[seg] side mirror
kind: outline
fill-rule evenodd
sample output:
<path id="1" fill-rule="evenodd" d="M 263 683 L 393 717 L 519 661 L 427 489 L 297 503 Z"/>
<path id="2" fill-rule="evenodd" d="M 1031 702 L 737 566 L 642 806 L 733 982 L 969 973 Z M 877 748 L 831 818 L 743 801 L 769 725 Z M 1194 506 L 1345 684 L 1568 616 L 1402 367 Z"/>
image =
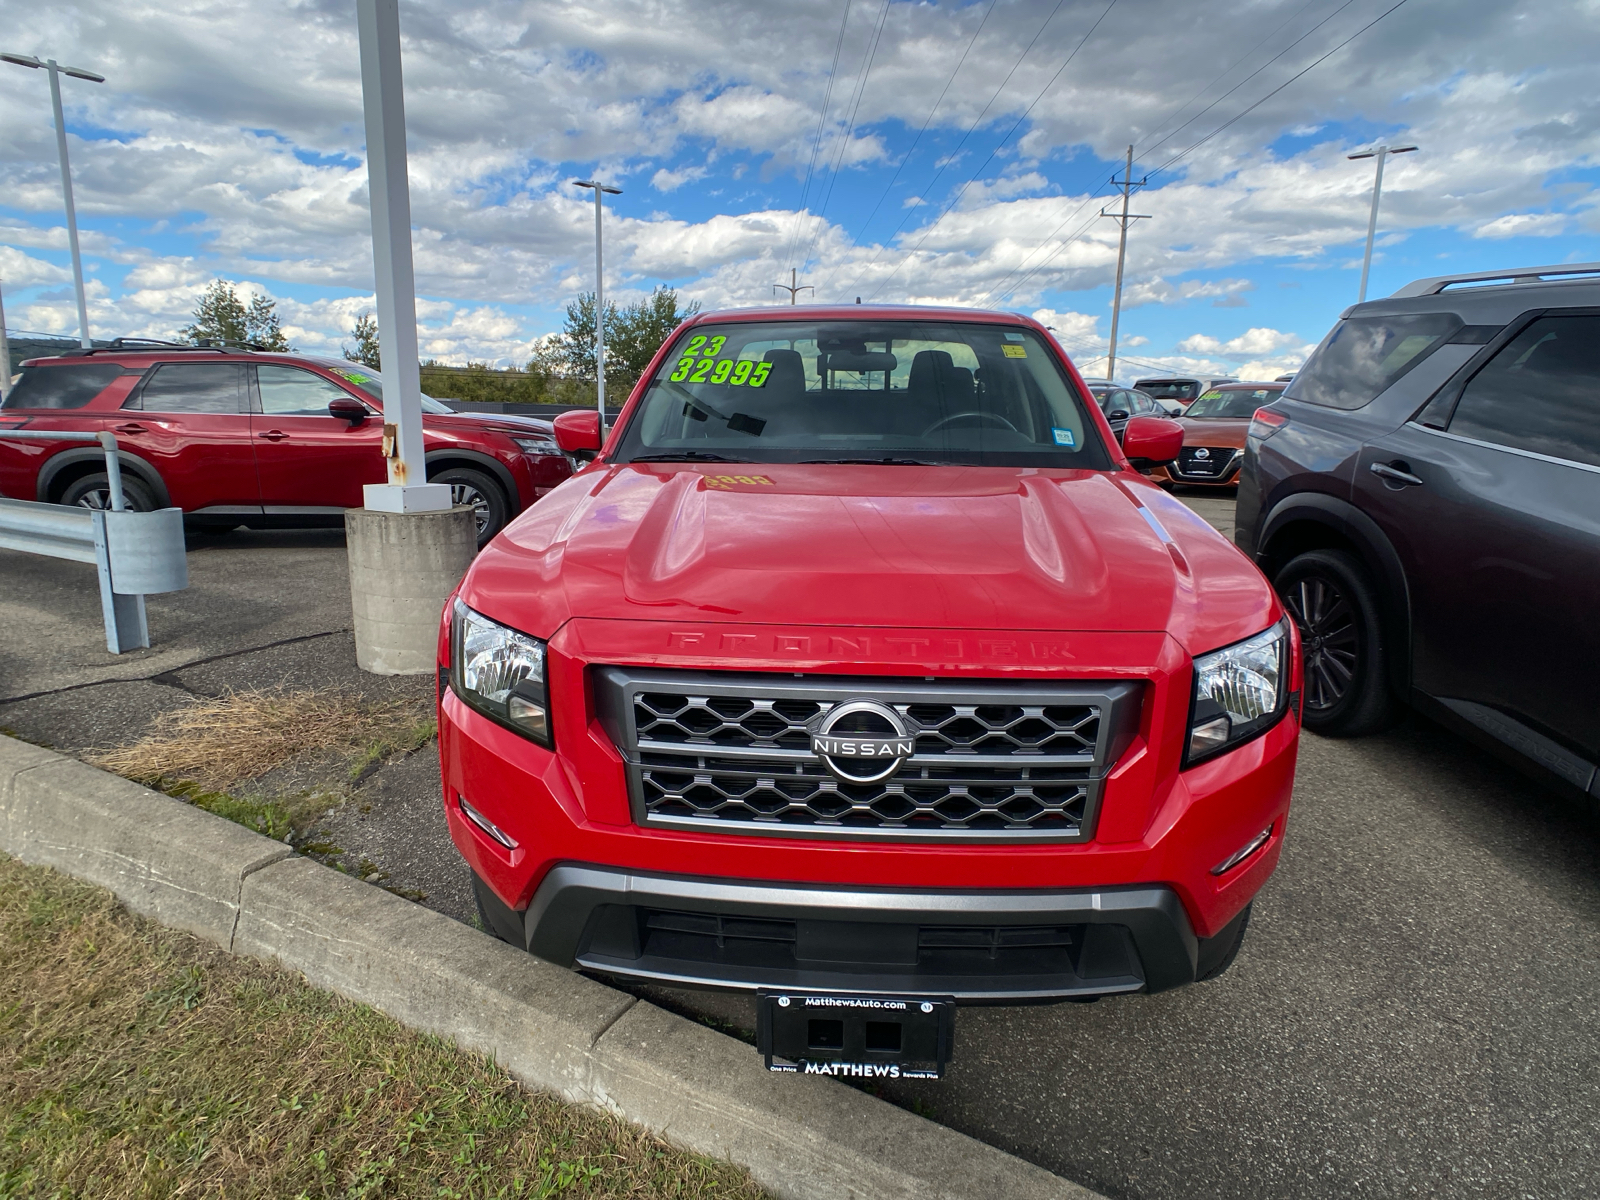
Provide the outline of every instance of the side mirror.
<path id="1" fill-rule="evenodd" d="M 1161 466 L 1176 460 L 1184 443 L 1184 428 L 1175 421 L 1166 417 L 1138 416 L 1130 419 L 1124 430 L 1122 442 L 1123 450 L 1131 465 L 1140 470 Z"/>
<path id="2" fill-rule="evenodd" d="M 555 437 L 557 444 L 562 451 L 569 453 L 588 451 L 598 451 L 601 447 L 599 428 L 599 413 L 595 410 L 565 412 L 555 417 L 553 423 Z"/>
<path id="3" fill-rule="evenodd" d="M 354 398 L 337 398 L 329 402 L 328 407 L 329 414 L 335 418 L 347 421 L 353 426 L 364 422 L 369 416 L 368 410 L 364 404 Z"/>
<path id="4" fill-rule="evenodd" d="M 1107 413 L 1107 419 L 1111 421 L 1128 419 L 1130 415 L 1127 411 L 1119 409 Z"/>

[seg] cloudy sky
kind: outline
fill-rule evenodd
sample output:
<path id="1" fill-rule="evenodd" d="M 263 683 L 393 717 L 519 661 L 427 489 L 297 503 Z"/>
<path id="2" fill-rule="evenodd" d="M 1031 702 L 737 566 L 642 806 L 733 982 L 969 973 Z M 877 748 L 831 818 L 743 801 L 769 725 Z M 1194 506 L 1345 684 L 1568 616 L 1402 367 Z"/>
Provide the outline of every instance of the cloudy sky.
<path id="1" fill-rule="evenodd" d="M 771 302 L 793 267 L 820 299 L 957 303 L 1038 313 L 1092 374 L 1108 336 L 1117 226 L 1100 216 L 1130 142 L 1140 180 L 1128 251 L 1120 377 L 1181 368 L 1271 376 L 1294 366 L 1356 293 L 1373 167 L 1344 155 L 1380 140 L 1423 147 L 1389 164 L 1371 294 L 1383 295 L 1412 278 L 1453 271 L 1600 259 L 1600 105 L 1592 85 L 1600 48 L 1599 0 L 1193 0 L 527 0 L 523 2 L 402 4 L 413 214 L 424 355 L 519 365 L 577 292 L 592 288 L 592 208 L 570 180 L 597 174 L 625 189 L 608 214 L 608 293 L 626 301 L 663 282 L 710 307 Z M 273 296 L 298 348 L 335 350 L 373 298 L 354 0 L 87 0 L 77 4 L 0 0 L 1 48 L 95 69 L 107 83 L 62 80 L 95 335 L 173 336 L 206 282 L 221 275 Z M 0 65 L 0 274 L 10 330 L 72 331 L 75 323 L 47 84 L 42 72 Z"/>

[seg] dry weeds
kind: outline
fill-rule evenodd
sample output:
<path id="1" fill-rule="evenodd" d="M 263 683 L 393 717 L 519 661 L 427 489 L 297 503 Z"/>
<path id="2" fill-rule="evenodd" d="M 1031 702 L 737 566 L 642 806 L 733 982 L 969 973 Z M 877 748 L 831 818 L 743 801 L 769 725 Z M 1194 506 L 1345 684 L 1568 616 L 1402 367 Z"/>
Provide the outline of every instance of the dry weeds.
<path id="1" fill-rule="evenodd" d="M 129 745 L 91 751 L 83 756 L 91 764 L 153 786 L 172 780 L 190 781 L 209 791 L 221 791 L 257 777 L 301 755 L 338 748 L 355 749 L 365 742 L 392 743 L 397 730 L 416 731 L 425 720 L 424 707 L 411 700 L 373 702 L 335 691 L 252 690 L 197 702 L 159 717 L 148 735 Z"/>
<path id="2" fill-rule="evenodd" d="M 614 1118 L 524 1090 L 489 1061 L 437 1039 L 416 1034 L 368 1008 L 317 990 L 282 969 L 228 955 L 198 940 L 132 917 L 105 892 L 0 855 L 0 1196 L 12 1199 L 72 1196 L 127 1200 L 176 1196 L 360 1197 L 717 1197 L 752 1200 L 760 1194 L 741 1170 L 677 1150 Z"/>

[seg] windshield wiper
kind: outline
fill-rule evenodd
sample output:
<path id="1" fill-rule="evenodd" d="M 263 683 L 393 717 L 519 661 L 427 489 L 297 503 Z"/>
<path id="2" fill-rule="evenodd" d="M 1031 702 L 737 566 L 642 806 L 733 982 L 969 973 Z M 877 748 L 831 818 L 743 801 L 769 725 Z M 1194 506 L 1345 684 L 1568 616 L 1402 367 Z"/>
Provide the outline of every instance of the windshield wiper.
<path id="1" fill-rule="evenodd" d="M 807 460 L 800 460 L 800 465 L 950 465 L 919 459 L 890 457 L 880 458 L 834 458 Z"/>
<path id="2" fill-rule="evenodd" d="M 639 455 L 633 456 L 629 461 L 634 463 L 655 462 L 702 462 L 747 463 L 754 461 L 710 452 L 688 450 L 675 452 Z"/>

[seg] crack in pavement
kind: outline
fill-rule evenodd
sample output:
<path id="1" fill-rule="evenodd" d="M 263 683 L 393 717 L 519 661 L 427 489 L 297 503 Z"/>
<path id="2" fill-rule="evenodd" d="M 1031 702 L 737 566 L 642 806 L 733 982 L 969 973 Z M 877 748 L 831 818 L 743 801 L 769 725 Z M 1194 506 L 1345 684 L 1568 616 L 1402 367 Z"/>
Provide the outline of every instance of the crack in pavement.
<path id="1" fill-rule="evenodd" d="M 208 695 L 195 691 L 176 678 L 176 674 L 193 668 L 289 645 L 352 632 L 351 627 L 286 638 L 258 646 L 203 657 L 187 663 L 167 668 L 150 675 L 96 680 L 9 697 L 0 697 L 0 705 L 4 705 L 106 685 L 137 682 L 150 682 L 180 690 L 194 696 Z"/>

